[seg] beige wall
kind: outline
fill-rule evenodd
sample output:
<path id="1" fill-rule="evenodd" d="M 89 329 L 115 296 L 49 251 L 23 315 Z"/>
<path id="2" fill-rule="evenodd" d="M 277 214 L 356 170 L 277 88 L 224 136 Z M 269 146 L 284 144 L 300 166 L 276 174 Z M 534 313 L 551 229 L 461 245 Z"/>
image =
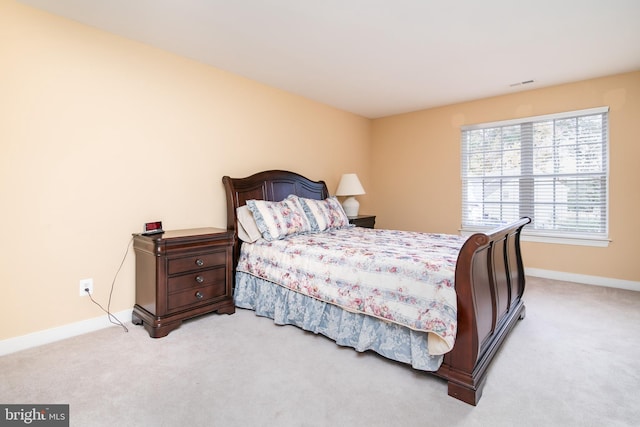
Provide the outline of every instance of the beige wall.
<path id="1" fill-rule="evenodd" d="M 226 217 L 222 175 L 243 176 L 265 169 L 278 168 L 297 171 L 313 179 L 325 179 L 332 193 L 343 172 L 357 172 L 368 194 L 360 197 L 361 212 L 376 214 L 379 227 L 457 233 L 460 223 L 459 125 L 607 105 L 611 106 L 611 247 L 595 248 L 525 243 L 525 260 L 528 267 L 640 281 L 640 269 L 633 241 L 640 239 L 640 228 L 635 218 L 640 211 L 638 122 L 640 118 L 640 72 L 439 108 L 370 121 L 144 45 L 111 35 L 7 0 L 0 0 L 0 222 L 4 227 L 0 249 L 0 340 L 101 316 L 101 310 L 78 294 L 78 280 L 93 277 L 96 299 L 106 306 L 109 290 L 132 233 L 138 232 L 145 221 L 162 220 L 167 229 L 207 226 L 225 227 Z M 134 301 L 134 256 L 130 251 L 117 279 L 110 310 L 114 312 L 130 309 Z"/>
<path id="2" fill-rule="evenodd" d="M 373 120 L 371 179 L 375 193 L 372 202 L 379 227 L 454 233 L 458 232 L 461 222 L 460 147 L 460 126 L 602 106 L 610 106 L 610 247 L 602 248 L 526 242 L 523 246 L 526 267 L 633 281 L 640 281 L 639 245 L 640 229 L 638 218 L 640 211 L 640 72 L 625 74 L 453 105 Z"/>
<path id="3" fill-rule="evenodd" d="M 369 188 L 370 121 L 144 45 L 111 35 L 7 0 L 0 1 L 0 221 L 3 227 L 0 249 L 0 340 L 103 315 L 99 308 L 78 294 L 79 279 L 94 278 L 96 299 L 106 307 L 110 286 L 132 233 L 140 231 L 144 221 L 162 220 L 166 229 L 227 225 L 222 175 L 242 176 L 270 168 L 292 169 L 311 178 L 325 180 L 333 193 L 342 172 L 358 172 L 365 188 Z M 131 308 L 134 301 L 134 255 L 130 252 L 118 277 L 111 305 L 113 313 Z M 369 195 L 359 198 L 366 209 Z"/>

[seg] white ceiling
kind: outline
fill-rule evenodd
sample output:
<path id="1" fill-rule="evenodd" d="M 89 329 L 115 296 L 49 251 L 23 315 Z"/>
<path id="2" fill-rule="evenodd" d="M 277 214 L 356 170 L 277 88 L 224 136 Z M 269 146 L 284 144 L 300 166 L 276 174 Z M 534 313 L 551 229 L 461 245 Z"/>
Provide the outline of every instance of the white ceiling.
<path id="1" fill-rule="evenodd" d="M 64 0 L 19 0 L 22 2 L 110 32 L 179 54 L 278 88 L 370 118 L 379 117 L 481 98 L 619 73 L 640 70 L 640 0 L 456 0 Z M 527 80 L 535 80 L 532 84 L 510 86 Z"/>

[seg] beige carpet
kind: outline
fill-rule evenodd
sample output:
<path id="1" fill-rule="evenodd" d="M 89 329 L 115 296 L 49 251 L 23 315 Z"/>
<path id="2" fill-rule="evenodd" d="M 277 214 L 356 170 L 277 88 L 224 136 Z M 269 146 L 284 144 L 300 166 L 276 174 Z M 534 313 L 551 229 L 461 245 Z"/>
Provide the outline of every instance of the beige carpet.
<path id="1" fill-rule="evenodd" d="M 0 358 L 0 403 L 69 403 L 71 426 L 504 426 L 632 426 L 640 423 L 640 346 L 640 293 L 529 277 L 525 297 L 527 317 L 516 326 L 490 368 L 484 394 L 476 408 L 448 397 L 445 381 L 367 352 L 363 354 L 335 345 L 331 340 L 288 326 L 275 326 L 270 319 L 256 317 L 251 311 L 239 310 L 233 316 L 212 314 L 185 323 L 166 338 L 151 340 L 143 328 L 129 325 L 130 333 L 114 327 Z"/>

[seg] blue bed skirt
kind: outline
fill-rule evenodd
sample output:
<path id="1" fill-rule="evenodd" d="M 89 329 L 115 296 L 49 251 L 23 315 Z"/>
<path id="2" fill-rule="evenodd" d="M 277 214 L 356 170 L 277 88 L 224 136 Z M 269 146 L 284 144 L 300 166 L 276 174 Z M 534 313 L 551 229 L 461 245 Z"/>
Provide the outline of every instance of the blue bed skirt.
<path id="1" fill-rule="evenodd" d="M 442 363 L 443 355 L 430 356 L 427 349 L 428 334 L 412 330 L 396 324 L 361 314 L 349 312 L 341 308 L 298 293 L 243 272 L 236 272 L 236 284 L 234 298 L 237 307 L 254 310 L 257 315 L 272 318 L 277 325 L 294 325 L 307 331 L 326 336 L 335 341 L 338 345 L 351 347 L 360 352 L 371 350 L 389 359 L 409 364 L 416 369 L 427 371 L 436 371 Z"/>

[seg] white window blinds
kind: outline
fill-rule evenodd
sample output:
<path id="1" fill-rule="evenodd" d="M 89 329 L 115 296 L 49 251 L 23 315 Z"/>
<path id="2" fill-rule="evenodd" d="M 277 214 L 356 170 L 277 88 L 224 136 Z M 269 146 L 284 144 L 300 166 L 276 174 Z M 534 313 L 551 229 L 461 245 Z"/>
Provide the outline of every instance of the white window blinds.
<path id="1" fill-rule="evenodd" d="M 606 239 L 608 234 L 608 107 L 493 123 L 462 127 L 462 229 L 470 231 L 486 229 L 526 216 L 533 220 L 525 232 L 549 236 Z"/>

